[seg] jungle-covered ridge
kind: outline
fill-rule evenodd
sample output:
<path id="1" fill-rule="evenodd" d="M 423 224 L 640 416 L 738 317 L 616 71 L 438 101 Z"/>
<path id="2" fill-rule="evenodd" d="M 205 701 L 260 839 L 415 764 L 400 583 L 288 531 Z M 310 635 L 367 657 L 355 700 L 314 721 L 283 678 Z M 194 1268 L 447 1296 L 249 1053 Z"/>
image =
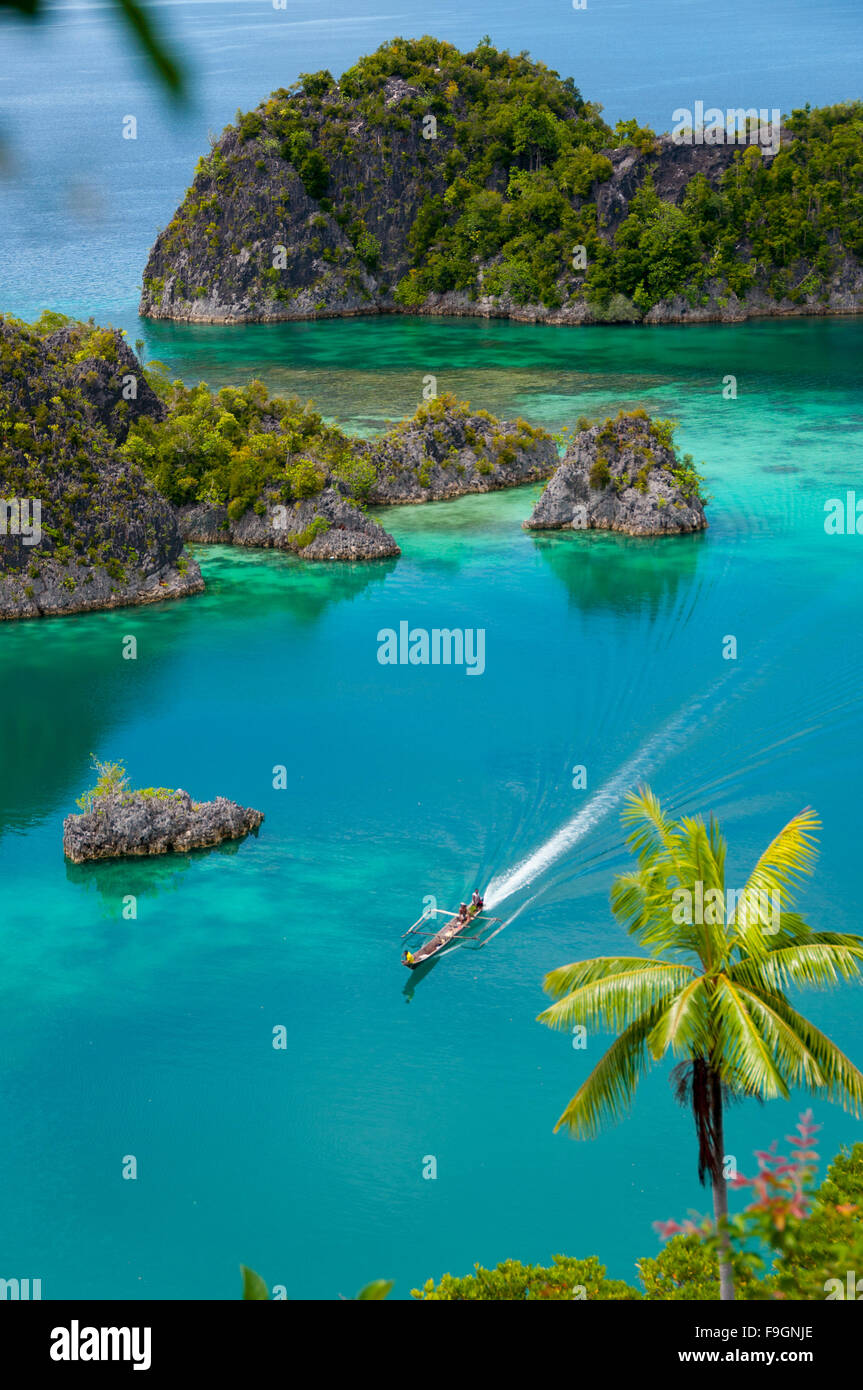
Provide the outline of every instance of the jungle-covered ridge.
<path id="1" fill-rule="evenodd" d="M 856 312 L 863 303 L 863 104 L 797 109 L 783 119 L 781 145 L 681 143 L 628 119 L 609 127 L 599 105 L 584 98 L 575 83 L 523 54 L 502 53 L 487 38 L 467 54 L 433 37 L 391 40 L 335 80 L 328 70 L 306 75 L 235 119 L 200 161 L 186 198 L 154 245 L 144 275 L 141 311 L 154 316 L 220 321 L 266 320 L 381 311 L 484 313 L 570 322 L 743 318 L 750 314 Z"/>

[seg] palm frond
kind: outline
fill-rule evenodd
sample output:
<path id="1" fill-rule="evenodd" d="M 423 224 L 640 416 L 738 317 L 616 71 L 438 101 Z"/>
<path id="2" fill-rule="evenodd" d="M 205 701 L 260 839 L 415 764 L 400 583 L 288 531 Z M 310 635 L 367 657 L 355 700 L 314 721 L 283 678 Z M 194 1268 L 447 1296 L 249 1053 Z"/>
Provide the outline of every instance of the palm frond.
<path id="1" fill-rule="evenodd" d="M 786 911 L 793 907 L 795 890 L 804 878 L 812 873 L 817 853 L 817 839 L 815 832 L 822 824 L 812 808 L 806 808 L 791 819 L 780 831 L 758 860 L 744 888 L 744 897 L 778 891 L 782 907 Z"/>
<path id="2" fill-rule="evenodd" d="M 731 979 L 745 985 L 755 986 L 766 991 L 784 990 L 793 985 L 813 988 L 833 986 L 841 982 L 860 978 L 863 973 L 863 938 L 857 946 L 839 945 L 819 941 L 778 948 L 758 957 L 746 957 L 734 963 L 727 971 Z"/>
<path id="3" fill-rule="evenodd" d="M 853 933 L 828 932 L 816 930 L 797 912 L 783 910 L 780 914 L 778 930 L 770 934 L 768 950 L 774 951 L 798 944 L 810 945 L 819 944 L 845 946 L 850 949 L 863 944 L 863 937 Z"/>
<path id="4" fill-rule="evenodd" d="M 642 919 L 648 886 L 643 871 L 633 871 L 615 876 L 610 893 L 610 900 L 612 911 L 615 917 L 628 931 Z"/>
<path id="5" fill-rule="evenodd" d="M 648 1046 L 654 1060 L 659 1060 L 670 1047 L 675 1055 L 685 1054 L 691 1057 L 698 1055 L 709 1054 L 711 1045 L 709 998 L 707 983 L 704 976 L 693 977 L 690 971 L 690 980 L 667 1005 L 648 1039 Z"/>
<path id="6" fill-rule="evenodd" d="M 607 1124 L 615 1124 L 628 1113 L 638 1083 L 651 1064 L 644 1041 L 656 1018 L 649 1013 L 629 1026 L 608 1049 L 571 1100 L 555 1126 L 555 1133 L 564 1126 L 575 1138 L 588 1139 L 596 1137 Z"/>
<path id="7" fill-rule="evenodd" d="M 779 1096 L 788 1100 L 788 1087 L 772 1055 L 771 1050 L 748 1011 L 742 988 L 725 976 L 719 976 L 715 983 L 712 1002 L 717 1027 L 716 1047 L 711 1061 L 724 1081 L 749 1095 L 759 1095 L 766 1099 Z"/>
<path id="8" fill-rule="evenodd" d="M 643 864 L 655 860 L 662 851 L 668 856 L 673 855 L 678 832 L 676 824 L 665 815 L 658 797 L 648 786 L 640 786 L 637 791 L 626 793 L 624 808 L 621 814 L 621 822 L 624 827 L 634 826 L 627 838 L 627 845 Z"/>
<path id="9" fill-rule="evenodd" d="M 591 958 L 585 961 L 576 962 L 550 971 L 543 980 L 543 989 L 553 998 L 559 999 L 574 989 L 591 982 L 635 969 L 644 968 L 664 969 L 664 962 L 655 961 L 643 956 L 611 956 Z"/>
<path id="10" fill-rule="evenodd" d="M 564 1030 L 580 1024 L 593 1031 L 624 1029 L 679 990 L 693 978 L 691 967 L 660 963 L 639 961 L 638 967 L 627 971 L 619 971 L 578 986 L 538 1016 L 539 1021 L 554 1029 Z"/>
<path id="11" fill-rule="evenodd" d="M 824 1080 L 816 1089 L 824 1094 L 829 1100 L 837 1102 L 856 1116 L 863 1110 L 863 1074 L 837 1046 L 783 998 L 772 995 L 766 996 L 754 988 L 750 992 L 757 995 L 784 1022 L 795 1032 L 815 1060 Z"/>
<path id="12" fill-rule="evenodd" d="M 713 837 L 702 819 L 684 818 L 681 823 L 681 836 L 675 861 L 675 869 L 682 887 L 693 893 L 696 885 L 701 885 L 701 892 L 704 899 L 712 890 L 721 894 L 723 905 L 719 920 L 713 921 L 714 913 L 702 913 L 704 921 L 693 923 L 697 953 L 707 969 L 722 963 L 727 952 L 727 939 L 725 919 L 724 851 L 717 855 L 715 827 Z M 722 849 L 721 836 L 718 847 Z"/>
<path id="13" fill-rule="evenodd" d="M 814 1089 L 823 1089 L 825 1080 L 817 1059 L 797 1032 L 781 1015 L 776 1006 L 786 1002 L 780 994 L 772 998 L 738 983 L 736 990 L 744 1006 L 769 1050 L 775 1065 L 789 1087 L 799 1085 Z"/>
<path id="14" fill-rule="evenodd" d="M 719 823 L 715 816 L 711 813 L 708 824 L 708 834 L 711 851 L 717 867 L 717 879 L 722 885 L 725 881 L 725 867 L 727 855 L 727 842 L 720 829 Z"/>

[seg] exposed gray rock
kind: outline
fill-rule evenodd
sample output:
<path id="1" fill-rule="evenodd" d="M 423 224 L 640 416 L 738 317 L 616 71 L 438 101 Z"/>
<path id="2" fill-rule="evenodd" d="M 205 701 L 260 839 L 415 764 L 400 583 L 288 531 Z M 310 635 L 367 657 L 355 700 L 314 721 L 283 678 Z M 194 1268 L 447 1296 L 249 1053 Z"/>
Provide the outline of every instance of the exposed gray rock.
<path id="1" fill-rule="evenodd" d="M 16 519 L 7 526 L 5 510 L 0 527 L 0 621 L 152 603 L 199 592 L 204 588 L 197 564 L 184 554 L 174 509 L 138 467 L 121 457 L 118 449 L 134 419 L 143 413 L 161 419 L 166 410 L 145 381 L 141 365 L 120 333 L 74 322 L 49 333 L 0 316 L 0 497 L 39 511 L 39 527 L 28 535 Z"/>
<path id="2" fill-rule="evenodd" d="M 93 810 L 65 817 L 63 828 L 64 854 L 75 863 L 116 857 L 159 855 L 173 851 L 182 853 L 236 839 L 258 829 L 264 818 L 262 813 L 220 797 L 210 802 L 195 803 L 185 790 L 156 793 L 134 792 L 101 796 L 94 802 Z"/>
<path id="3" fill-rule="evenodd" d="M 378 438 L 361 445 L 377 476 L 368 495 L 369 501 L 379 505 L 422 502 L 452 498 L 471 493 L 483 493 L 548 478 L 559 462 L 556 445 L 551 435 L 522 421 L 502 422 L 485 412 L 472 412 L 468 406 L 444 395 L 420 410 L 416 415 Z"/>
<path id="4" fill-rule="evenodd" d="M 283 549 L 309 560 L 367 560 L 397 556 L 401 553 L 394 539 L 375 521 L 331 485 L 315 496 L 293 503 L 282 504 L 274 493 L 236 519 L 231 519 L 225 507 L 206 503 L 193 504 L 179 510 L 179 524 L 184 539 L 194 542 Z"/>
<path id="5" fill-rule="evenodd" d="M 410 237 L 427 199 L 443 199 L 454 178 L 448 160 L 460 149 L 459 123 L 481 123 L 485 108 L 467 92 L 447 97 L 448 77 L 441 73 L 440 81 L 413 83 L 400 76 L 383 77 L 377 94 L 387 115 L 369 111 L 368 99 L 335 82 L 318 100 L 299 90 L 278 92 L 223 133 L 210 154 L 199 162 L 191 189 L 152 247 L 144 273 L 140 313 L 151 317 L 202 322 L 263 322 L 390 313 L 495 317 L 550 324 L 736 322 L 752 318 L 863 312 L 863 265 L 836 243 L 832 269 L 825 273 L 810 262 L 795 268 L 791 297 L 775 298 L 772 271 L 757 263 L 752 247 L 742 242 L 736 249 L 741 265 L 751 265 L 758 276 L 755 287 L 740 299 L 722 282 L 658 301 L 646 314 L 622 293 L 615 294 L 606 306 L 586 299 L 584 276 L 564 266 L 556 279 L 554 303 L 519 303 L 508 293 L 489 295 L 482 282 L 500 261 L 496 254 L 476 266 L 476 283 L 467 288 L 428 294 L 420 304 L 397 301 L 395 290 L 416 260 Z M 742 150 L 732 143 L 683 145 L 666 133 L 643 148 L 630 143 L 601 150 L 611 172 L 569 199 L 575 211 L 595 207 L 597 235 L 611 245 L 649 178 L 662 203 L 679 207 L 697 176 L 715 190 Z M 290 146 L 281 139 L 287 124 L 302 126 L 314 152 L 327 167 L 319 188 L 292 165 Z M 419 105 L 431 110 L 436 99 L 445 102 L 454 122 L 447 139 L 424 139 Z M 508 168 L 496 161 L 484 179 L 488 191 L 506 192 Z M 584 119 L 584 110 L 562 91 L 567 108 L 563 120 Z M 361 251 L 359 228 L 374 238 L 375 249 Z M 796 138 L 785 129 L 781 144 L 787 151 Z M 761 151 L 765 169 L 775 156 L 768 146 Z M 284 259 L 276 276 L 275 248 L 282 248 Z"/>
<path id="6" fill-rule="evenodd" d="M 47 558 L 34 578 L 25 573 L 0 575 L 0 621 L 53 616 L 150 604 L 201 593 L 205 588 L 198 564 L 189 557 L 176 562 L 164 556 L 155 555 L 151 566 L 147 563 L 126 573 L 123 579 L 116 578 L 100 567 L 82 571 L 77 565 L 61 565 Z M 176 549 L 181 550 L 182 543 L 177 540 Z"/>
<path id="7" fill-rule="evenodd" d="M 484 411 L 474 411 L 448 394 L 421 406 L 415 415 L 372 440 L 344 439 L 347 459 L 341 471 L 329 471 L 323 459 L 312 460 L 327 474 L 327 485 L 318 495 L 286 504 L 273 489 L 236 519 L 225 506 L 208 502 L 191 504 L 179 510 L 179 530 L 186 541 L 283 549 L 309 560 L 367 560 L 399 556 L 400 550 L 392 536 L 363 510 L 361 504 L 384 505 L 419 503 L 522 485 L 549 477 L 559 462 L 554 438 L 522 420 L 503 422 Z"/>
<path id="8" fill-rule="evenodd" d="M 67 361 L 66 377 L 69 384 L 78 388 L 88 404 L 88 416 L 92 422 L 101 424 L 118 443 L 125 442 L 131 423 L 144 416 L 163 421 L 167 414 L 167 409 L 146 380 L 142 364 L 120 331 L 111 329 L 100 330 L 107 356 L 93 356 L 77 363 L 74 358 L 80 344 L 81 324 L 73 322 L 47 335 L 44 340 L 46 348 Z"/>
<path id="9" fill-rule="evenodd" d="M 621 415 L 616 420 L 594 425 L 576 435 L 571 441 L 561 463 L 523 527 L 530 530 L 569 529 L 598 529 L 642 536 L 668 535 L 705 529 L 707 525 L 703 503 L 686 460 L 682 466 L 674 449 L 658 439 L 646 414 Z"/>

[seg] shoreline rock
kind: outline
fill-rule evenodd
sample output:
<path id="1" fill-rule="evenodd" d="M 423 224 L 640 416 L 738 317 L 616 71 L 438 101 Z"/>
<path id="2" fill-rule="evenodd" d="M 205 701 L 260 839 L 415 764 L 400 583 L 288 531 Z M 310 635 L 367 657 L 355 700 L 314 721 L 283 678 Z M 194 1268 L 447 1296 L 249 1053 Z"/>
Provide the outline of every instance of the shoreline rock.
<path id="1" fill-rule="evenodd" d="M 800 305 L 788 300 L 774 300 L 759 290 L 741 300 L 731 291 L 708 297 L 708 305 L 691 305 L 681 296 L 659 301 L 644 315 L 629 301 L 620 296 L 621 303 L 601 311 L 583 300 L 553 310 L 541 304 L 516 304 L 504 296 L 470 298 L 466 292 L 454 291 L 432 295 L 416 309 L 385 301 L 360 302 L 354 307 L 317 308 L 299 312 L 290 305 L 282 312 L 241 312 L 231 305 L 223 313 L 198 311 L 198 304 L 189 306 L 194 312 L 167 312 L 155 307 L 139 310 L 144 318 L 224 326 L 388 316 L 499 319 L 522 323 L 580 327 L 623 326 L 638 327 L 698 325 L 708 323 L 737 324 L 760 319 L 787 319 L 801 317 L 851 317 L 863 314 L 863 272 L 854 288 L 832 288 L 827 303 L 815 298 Z"/>
<path id="2" fill-rule="evenodd" d="M 226 507 L 208 503 L 195 503 L 180 509 L 178 515 L 181 534 L 186 541 L 204 544 L 231 544 L 245 547 L 274 548 L 290 552 L 305 560 L 367 560 L 397 557 L 401 552 L 394 539 L 383 527 L 342 496 L 334 487 L 328 486 L 318 495 L 295 503 L 281 504 L 272 495 L 262 499 L 260 511 L 253 507 L 233 521 Z"/>
<path id="3" fill-rule="evenodd" d="M 523 420 L 502 421 L 445 393 L 420 406 L 416 413 L 370 440 L 341 436 L 342 455 L 336 463 L 312 446 L 304 457 L 326 482 L 320 493 L 287 503 L 274 481 L 240 516 L 232 516 L 232 505 L 204 501 L 179 506 L 178 523 L 184 540 L 200 544 L 229 544 L 289 551 L 304 560 L 363 561 L 397 557 L 401 552 L 393 537 L 363 509 L 367 506 L 379 507 L 428 503 L 520 486 L 548 478 L 560 462 L 553 436 Z"/>
<path id="4" fill-rule="evenodd" d="M 699 489 L 700 479 L 687 455 L 681 463 L 674 447 L 668 422 L 652 422 L 644 411 L 637 411 L 584 428 L 570 441 L 564 457 L 523 527 L 527 530 L 607 530 L 634 536 L 660 536 L 701 531 L 708 526 Z"/>
<path id="5" fill-rule="evenodd" d="M 258 829 L 264 818 L 263 813 L 220 797 L 210 802 L 195 803 L 184 790 L 155 794 L 132 792 L 97 797 L 89 811 L 67 816 L 63 824 L 63 847 L 65 856 L 76 864 L 102 859 L 159 855 L 171 852 L 183 853 L 242 838 Z"/>
<path id="6" fill-rule="evenodd" d="M 67 579 L 80 583 L 80 572 L 74 567 L 49 566 L 36 581 L 0 575 L 0 622 L 66 616 L 94 611 L 108 611 L 116 608 L 142 606 L 204 593 L 205 585 L 197 561 L 187 557 L 183 570 L 169 564 L 148 572 L 143 572 L 128 583 L 119 583 L 107 575 L 95 574 L 84 592 L 70 593 L 64 586 Z"/>

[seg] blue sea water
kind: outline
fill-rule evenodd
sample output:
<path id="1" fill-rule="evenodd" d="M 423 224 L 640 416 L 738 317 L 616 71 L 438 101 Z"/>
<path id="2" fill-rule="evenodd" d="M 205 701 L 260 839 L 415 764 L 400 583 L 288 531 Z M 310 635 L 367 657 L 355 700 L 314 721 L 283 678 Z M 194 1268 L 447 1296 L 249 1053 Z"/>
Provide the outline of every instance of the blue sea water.
<path id="1" fill-rule="evenodd" d="M 676 811 L 717 811 L 731 842 L 729 881 L 736 885 L 779 826 L 806 803 L 824 819 L 822 863 L 803 905 L 817 926 L 856 931 L 860 759 L 860 538 L 825 534 L 824 501 L 863 488 L 860 321 L 851 319 L 682 328 L 573 330 L 495 323 L 384 319 L 232 329 L 146 324 L 147 352 L 215 385 L 260 374 L 272 389 L 313 396 L 326 415 L 364 432 L 415 407 L 425 372 L 477 404 L 557 429 L 579 416 L 638 404 L 680 420 L 680 445 L 706 464 L 711 529 L 670 543 L 523 532 L 536 489 L 381 513 L 403 550 L 400 560 L 365 566 L 306 565 L 281 556 L 202 548 L 207 594 L 174 604 L 5 627 L 0 633 L 0 878 L 4 966 L 0 979 L 1 1274 L 42 1279 L 44 1297 L 234 1298 L 241 1259 L 296 1297 L 350 1295 L 371 1277 L 394 1277 L 399 1298 L 427 1278 L 505 1259 L 598 1253 L 613 1275 L 635 1280 L 634 1259 L 659 1249 L 650 1223 L 709 1205 L 696 1180 L 694 1136 L 660 1069 L 644 1083 L 629 1121 L 587 1145 L 551 1133 L 555 1121 L 604 1044 L 591 1037 L 586 1054 L 536 1024 L 544 972 L 569 960 L 626 949 L 606 903 L 612 875 L 626 864 L 618 821 L 621 788 L 647 779 Z M 725 7 L 731 30 L 708 36 L 681 20 L 694 6 L 601 6 L 580 14 L 556 5 L 428 13 L 409 2 L 386 16 L 360 5 L 292 6 L 281 49 L 272 38 L 285 14 L 243 3 L 162 6 L 200 73 L 196 113 L 174 118 L 102 33 L 108 10 L 64 7 L 37 37 L 3 27 L 14 59 L 3 70 L 5 128 L 20 167 L 4 189 L 2 308 L 30 317 L 46 305 L 109 318 L 137 333 L 135 284 L 156 226 L 171 216 L 210 128 L 306 68 L 340 68 L 393 33 L 433 30 L 464 45 L 484 33 L 550 61 L 617 117 L 633 111 L 659 125 L 680 91 L 727 100 L 789 105 L 854 95 L 850 59 L 859 13 L 852 5 Z M 200 799 L 223 793 L 266 812 L 258 838 L 190 858 L 72 867 L 61 857 L 61 822 L 88 781 L 89 754 L 124 759 L 136 785 L 182 785 Z M 399 967 L 400 936 L 432 893 L 445 906 L 541 853 L 542 864 L 497 910 L 509 924 L 482 952 L 454 951 L 419 980 Z M 377 633 L 405 619 L 413 626 L 484 628 L 486 672 L 379 665 Z M 788 1132 L 805 1099 L 732 1111 L 726 1144 L 746 1172 L 754 1149 Z M 799 1002 L 859 1063 L 859 987 Z M 823 1154 L 861 1136 L 859 1122 L 818 1102 Z M 90 194 L 64 201 L 75 186 L 102 189 L 104 219 L 71 231 Z M 131 151 L 106 131 L 137 110 L 142 137 Z M 122 660 L 125 635 L 138 637 L 138 660 Z M 736 402 L 720 392 L 728 372 L 739 378 Z M 121 1178 L 125 1155 L 137 1157 L 137 1181 Z M 738 638 L 737 661 L 722 660 L 727 635 Z M 571 785 L 578 764 L 588 769 L 586 792 Z M 275 766 L 287 767 L 287 789 L 273 789 Z"/>

